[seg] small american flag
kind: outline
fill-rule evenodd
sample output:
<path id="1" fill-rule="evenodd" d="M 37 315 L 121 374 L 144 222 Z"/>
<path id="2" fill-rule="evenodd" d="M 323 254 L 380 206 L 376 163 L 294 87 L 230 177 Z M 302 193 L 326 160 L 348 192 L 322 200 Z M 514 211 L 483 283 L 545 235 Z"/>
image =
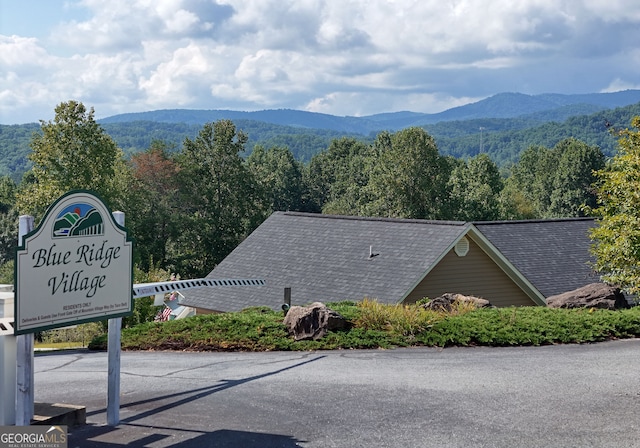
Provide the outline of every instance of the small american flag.
<path id="1" fill-rule="evenodd" d="M 161 321 L 168 321 L 170 317 L 172 311 L 171 308 L 167 307 L 165 307 L 162 312 L 161 315 Z"/>
<path id="2" fill-rule="evenodd" d="M 171 318 L 170 317 L 172 310 L 168 307 L 165 306 L 162 310 L 157 313 L 154 319 L 155 322 L 160 322 L 167 321 Z"/>

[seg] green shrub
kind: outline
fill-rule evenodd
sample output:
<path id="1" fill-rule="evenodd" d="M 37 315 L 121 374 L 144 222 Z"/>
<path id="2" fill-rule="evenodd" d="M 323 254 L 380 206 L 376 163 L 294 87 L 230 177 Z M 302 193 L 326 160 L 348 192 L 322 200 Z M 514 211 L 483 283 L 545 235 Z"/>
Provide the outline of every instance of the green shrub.
<path id="1" fill-rule="evenodd" d="M 588 309 L 571 310 L 540 307 L 499 308 L 475 310 L 466 303 L 449 312 L 425 310 L 417 305 L 385 305 L 369 299 L 359 303 L 347 302 L 329 303 L 329 307 L 344 316 L 352 324 L 348 331 L 330 332 L 318 341 L 295 341 L 288 334 L 283 322 L 283 313 L 262 307 L 252 308 L 236 313 L 212 314 L 165 322 L 148 322 L 122 330 L 122 348 L 134 350 L 258 351 L 279 350 L 308 350 L 382 348 L 423 345 L 440 347 L 476 345 L 503 346 L 598 342 L 610 339 L 640 336 L 640 308 L 615 311 Z M 93 349 L 106 349 L 106 334 L 94 339 L 89 347 Z"/>

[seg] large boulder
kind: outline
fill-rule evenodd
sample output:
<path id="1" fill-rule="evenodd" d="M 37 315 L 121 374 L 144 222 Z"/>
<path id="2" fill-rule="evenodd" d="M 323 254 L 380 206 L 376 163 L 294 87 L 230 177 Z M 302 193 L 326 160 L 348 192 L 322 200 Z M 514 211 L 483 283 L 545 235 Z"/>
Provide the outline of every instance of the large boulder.
<path id="1" fill-rule="evenodd" d="M 580 288 L 547 298 L 547 305 L 551 308 L 583 308 L 618 309 L 629 307 L 624 295 L 619 288 L 602 283 L 592 283 Z"/>
<path id="2" fill-rule="evenodd" d="M 455 303 L 473 303 L 478 308 L 492 307 L 491 303 L 487 300 L 473 296 L 467 296 L 462 294 L 450 293 L 445 293 L 438 297 L 437 297 L 422 305 L 423 308 L 432 310 L 443 311 L 450 311 Z"/>
<path id="3" fill-rule="evenodd" d="M 284 323 L 288 330 L 289 334 L 293 336 L 296 341 L 313 339 L 314 340 L 322 338 L 329 331 L 336 331 L 348 328 L 349 324 L 347 320 L 338 313 L 328 308 L 322 302 L 315 302 L 307 306 L 292 306 L 288 311 L 284 319 Z"/>

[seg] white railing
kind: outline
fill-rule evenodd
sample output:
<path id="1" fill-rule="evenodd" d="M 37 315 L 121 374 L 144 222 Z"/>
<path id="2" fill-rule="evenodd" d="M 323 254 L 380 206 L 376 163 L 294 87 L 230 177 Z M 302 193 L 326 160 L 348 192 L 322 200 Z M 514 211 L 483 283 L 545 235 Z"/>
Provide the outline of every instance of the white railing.
<path id="1" fill-rule="evenodd" d="M 15 334 L 14 333 L 14 319 L 13 317 L 9 317 L 7 318 L 0 318 L 0 336 L 11 335 Z"/>
<path id="2" fill-rule="evenodd" d="M 212 279 L 205 278 L 201 279 L 196 279 L 140 284 L 133 284 L 133 299 L 137 298 L 172 292 L 174 291 L 204 287 L 227 287 L 250 286 L 261 286 L 265 285 L 265 280 L 259 279 Z"/>

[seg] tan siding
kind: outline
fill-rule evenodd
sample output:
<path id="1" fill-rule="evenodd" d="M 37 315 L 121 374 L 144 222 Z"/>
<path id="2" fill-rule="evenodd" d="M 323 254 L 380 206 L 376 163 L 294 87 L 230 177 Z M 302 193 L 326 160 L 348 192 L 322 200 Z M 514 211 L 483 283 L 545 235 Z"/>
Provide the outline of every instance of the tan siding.
<path id="1" fill-rule="evenodd" d="M 404 303 L 412 303 L 425 297 L 434 298 L 446 293 L 459 293 L 484 298 L 490 301 L 494 306 L 529 306 L 535 304 L 491 259 L 476 243 L 470 240 L 469 252 L 463 257 L 459 257 L 452 249 L 440 262 L 417 286 L 404 301 Z"/>
<path id="2" fill-rule="evenodd" d="M 221 313 L 220 311 L 210 310 L 203 308 L 195 308 L 196 312 L 195 313 L 196 315 L 211 314 L 217 314 Z"/>

